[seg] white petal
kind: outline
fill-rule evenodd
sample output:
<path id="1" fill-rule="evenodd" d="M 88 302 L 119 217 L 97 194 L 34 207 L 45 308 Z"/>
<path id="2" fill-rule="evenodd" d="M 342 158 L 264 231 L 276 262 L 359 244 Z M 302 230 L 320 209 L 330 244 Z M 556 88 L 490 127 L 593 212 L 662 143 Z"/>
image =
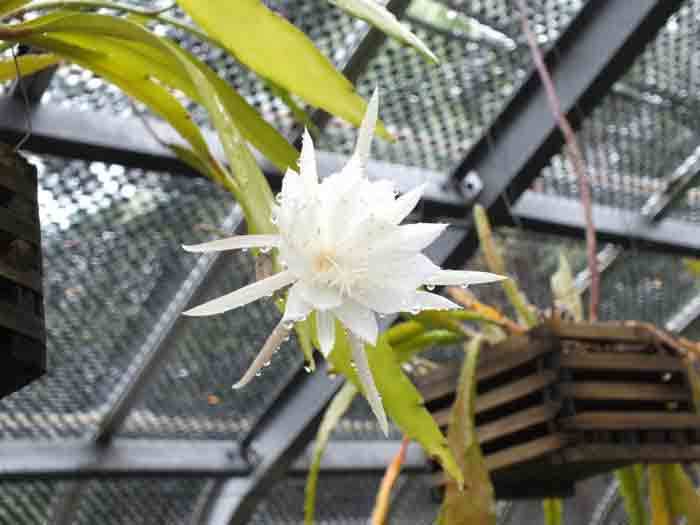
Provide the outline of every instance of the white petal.
<path id="1" fill-rule="evenodd" d="M 370 344 L 376 344 L 378 333 L 378 326 L 375 314 L 367 308 L 354 300 L 346 300 L 339 306 L 333 310 L 333 313 L 341 322 L 353 335 Z"/>
<path id="2" fill-rule="evenodd" d="M 301 295 L 305 301 L 312 305 L 314 309 L 321 310 L 326 310 L 334 308 L 340 305 L 343 300 L 339 291 L 332 287 L 314 284 L 302 280 L 298 284 Z"/>
<path id="3" fill-rule="evenodd" d="M 461 307 L 448 299 L 437 294 L 419 291 L 415 293 L 410 310 L 437 310 L 460 309 Z"/>
<path id="4" fill-rule="evenodd" d="M 383 258 L 370 261 L 368 279 L 371 283 L 380 288 L 393 288 L 393 289 L 413 292 L 429 278 L 437 273 L 441 269 L 423 254 L 399 254 L 388 254 Z"/>
<path id="5" fill-rule="evenodd" d="M 368 289 L 353 291 L 353 298 L 368 308 L 380 314 L 389 314 L 398 313 L 406 310 L 415 293 L 415 289 L 407 290 L 397 290 L 389 288 L 379 287 L 368 287 Z"/>
<path id="6" fill-rule="evenodd" d="M 359 131 L 356 147 L 353 155 L 354 159 L 363 168 L 370 156 L 371 144 L 375 129 L 376 123 L 378 116 L 378 99 L 379 97 L 378 88 L 375 88 L 369 103 Z"/>
<path id="7" fill-rule="evenodd" d="M 275 328 L 267 339 L 263 347 L 241 379 L 237 383 L 232 386 L 235 390 L 243 387 L 251 381 L 262 367 L 271 360 L 273 355 L 290 333 L 290 329 L 286 327 L 282 320 Z"/>
<path id="8" fill-rule="evenodd" d="M 426 281 L 427 285 L 442 285 L 446 286 L 457 285 L 466 285 L 488 283 L 502 281 L 508 277 L 486 272 L 449 270 L 441 270 Z"/>
<path id="9" fill-rule="evenodd" d="M 307 191 L 312 191 L 318 183 L 317 165 L 313 140 L 306 128 L 303 135 L 303 143 L 299 161 L 300 163 L 300 172 L 305 187 Z"/>
<path id="10" fill-rule="evenodd" d="M 406 218 L 413 210 L 421 199 L 426 184 L 423 184 L 404 194 L 397 199 L 389 213 L 387 219 L 394 224 L 398 224 Z"/>
<path id="11" fill-rule="evenodd" d="M 437 239 L 448 226 L 447 224 L 416 223 L 403 225 L 396 228 L 395 233 L 388 238 L 376 243 L 372 245 L 371 250 L 374 253 L 379 253 L 387 251 L 393 251 L 405 253 L 410 252 L 419 252 L 428 246 Z"/>
<path id="12" fill-rule="evenodd" d="M 285 305 L 284 318 L 285 321 L 298 321 L 306 318 L 313 308 L 308 302 L 304 300 L 300 291 L 298 282 L 290 288 Z"/>
<path id="13" fill-rule="evenodd" d="M 203 316 L 219 314 L 245 305 L 264 297 L 269 296 L 277 290 L 293 283 L 296 279 L 292 273 L 288 271 L 283 271 L 261 281 L 255 282 L 228 294 L 202 304 L 183 313 L 184 315 L 193 316 Z"/>
<path id="14" fill-rule="evenodd" d="M 330 312 L 322 311 L 317 311 L 316 313 L 317 335 L 319 342 L 321 353 L 327 358 L 330 354 L 334 346 L 335 338 L 335 318 Z"/>
<path id="15" fill-rule="evenodd" d="M 279 246 L 280 238 L 278 235 L 245 235 L 241 236 L 236 236 L 193 245 L 184 245 L 182 246 L 185 251 L 196 253 L 214 252 L 238 249 L 261 248 L 270 248 Z"/>
<path id="16" fill-rule="evenodd" d="M 353 359 L 356 366 L 356 371 L 362 385 L 364 393 L 374 414 L 377 418 L 383 432 L 387 437 L 388 433 L 388 423 L 380 395 L 374 381 L 363 343 L 355 337 L 351 337 L 350 341 Z"/>

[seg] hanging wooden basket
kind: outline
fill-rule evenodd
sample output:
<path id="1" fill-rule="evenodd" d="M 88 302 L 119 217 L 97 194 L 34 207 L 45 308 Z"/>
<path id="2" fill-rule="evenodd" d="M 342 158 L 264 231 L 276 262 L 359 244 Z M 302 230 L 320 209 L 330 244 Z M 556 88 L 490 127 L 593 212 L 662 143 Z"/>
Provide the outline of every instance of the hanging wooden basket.
<path id="1" fill-rule="evenodd" d="M 41 271 L 42 270 L 40 226 L 38 215 L 36 170 L 8 146 L 0 143 L 0 397 L 6 396 L 41 376 L 46 371 L 46 354 Z"/>
<path id="2" fill-rule="evenodd" d="M 678 349 L 653 333 L 638 326 L 558 322 L 545 324 L 524 335 L 514 336 L 500 344 L 482 349 L 477 376 L 476 424 L 478 437 L 499 498 L 538 498 L 571 495 L 576 481 L 626 465 L 642 462 L 684 462 L 700 460 L 700 421 L 689 380 L 686 360 Z M 440 426 L 446 426 L 459 372 L 458 367 L 446 367 L 417 379 L 417 385 Z"/>

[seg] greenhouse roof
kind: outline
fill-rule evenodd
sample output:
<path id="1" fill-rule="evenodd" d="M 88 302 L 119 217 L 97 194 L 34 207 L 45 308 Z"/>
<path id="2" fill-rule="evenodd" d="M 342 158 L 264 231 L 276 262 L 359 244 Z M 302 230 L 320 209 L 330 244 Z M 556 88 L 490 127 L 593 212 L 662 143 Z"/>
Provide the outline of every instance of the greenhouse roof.
<path id="1" fill-rule="evenodd" d="M 184 167 L 160 142 L 172 132 L 118 89 L 78 66 L 62 65 L 42 93 L 40 76 L 32 78 L 39 93 L 30 111 L 31 133 L 23 148 L 38 171 L 49 367 L 45 376 L 0 402 L 0 524 L 72 523 L 145 524 L 303 523 L 303 490 L 310 461 L 307 449 L 323 410 L 342 382 L 324 374 L 326 364 L 310 375 L 292 339 L 247 389 L 231 390 L 280 318 L 272 301 L 253 304 L 220 317 L 190 319 L 179 316 L 187 305 L 240 287 L 255 275 L 250 253 L 192 256 L 181 245 L 240 230 L 244 217 L 228 193 Z M 382 94 L 381 115 L 398 142 L 375 141 L 369 176 L 393 179 L 402 191 L 427 182 L 427 195 L 418 210 L 425 221 L 447 217 L 454 225 L 430 254 L 450 267 L 486 268 L 473 230 L 470 209 L 477 202 L 488 208 L 511 273 L 538 308 L 551 308 L 549 281 L 565 251 L 584 291 L 586 259 L 578 185 L 532 62 L 517 12 L 507 0 L 389 0 L 389 5 L 442 60 L 437 67 L 322 0 L 277 0 L 265 2 L 304 31 L 354 81 L 364 98 L 378 85 Z M 700 257 L 700 141 L 697 130 L 700 86 L 700 0 L 637 0 L 630 2 L 531 0 L 529 17 L 548 59 L 564 110 L 578 128 L 593 186 L 594 211 L 603 260 L 601 318 L 647 321 L 690 338 L 700 338 L 700 281 L 695 258 Z M 367 523 L 386 464 L 398 448 L 402 434 L 393 426 L 386 441 L 364 399 L 356 400 L 333 434 L 322 468 L 317 505 L 319 524 Z M 261 81 L 220 50 L 169 28 L 170 34 L 233 84 L 290 142 L 298 139 L 301 130 L 288 108 Z M 437 510 L 426 459 L 418 447 L 412 447 L 394 499 L 392 524 L 431 523 Z M 335 171 L 352 151 L 356 130 L 342 120 L 312 111 L 321 133 L 318 143 L 321 172 Z M 599 479 L 585 484 L 586 498 L 566 502 L 579 510 L 576 523 L 614 523 L 621 517 L 615 483 Z M 26 133 L 25 101 L 6 90 L 0 103 L 0 138 L 14 144 Z M 540 511 L 532 502 L 500 503 L 500 523 L 530 523 Z M 499 289 L 485 287 L 477 292 L 482 301 L 508 308 Z M 266 176 L 278 188 L 280 175 L 263 160 Z M 457 349 L 435 351 L 436 361 L 458 355 Z M 206 112 L 199 112 L 199 122 L 207 127 Z"/>

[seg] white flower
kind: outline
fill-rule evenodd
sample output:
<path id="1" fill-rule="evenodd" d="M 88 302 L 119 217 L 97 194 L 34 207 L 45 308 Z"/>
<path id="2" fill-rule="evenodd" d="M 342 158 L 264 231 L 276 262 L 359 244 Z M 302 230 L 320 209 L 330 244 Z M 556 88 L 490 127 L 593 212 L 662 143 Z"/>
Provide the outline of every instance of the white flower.
<path id="1" fill-rule="evenodd" d="M 424 285 L 465 285 L 502 280 L 500 276 L 482 272 L 442 270 L 420 252 L 430 244 L 443 232 L 447 225 L 422 223 L 399 225 L 419 201 L 424 187 L 419 187 L 397 198 L 392 183 L 386 180 L 370 182 L 364 174 L 377 117 L 378 96 L 375 90 L 362 124 L 354 154 L 342 170 L 319 181 L 312 139 L 306 131 L 300 161 L 300 174 L 288 169 L 273 213 L 279 232 L 275 235 L 244 235 L 183 247 L 189 252 L 205 252 L 250 248 L 277 249 L 283 271 L 184 312 L 192 316 L 215 315 L 245 305 L 283 288 L 290 287 L 282 320 L 244 376 L 234 387 L 238 388 L 247 384 L 272 356 L 294 323 L 316 311 L 317 335 L 322 353 L 327 357 L 333 349 L 336 319 L 346 328 L 350 337 L 353 359 L 367 398 L 385 433 L 388 425 L 380 397 L 371 374 L 364 346 L 377 344 L 378 332 L 377 314 L 390 314 L 435 309 L 452 309 L 460 306 L 439 295 L 417 289 Z"/>

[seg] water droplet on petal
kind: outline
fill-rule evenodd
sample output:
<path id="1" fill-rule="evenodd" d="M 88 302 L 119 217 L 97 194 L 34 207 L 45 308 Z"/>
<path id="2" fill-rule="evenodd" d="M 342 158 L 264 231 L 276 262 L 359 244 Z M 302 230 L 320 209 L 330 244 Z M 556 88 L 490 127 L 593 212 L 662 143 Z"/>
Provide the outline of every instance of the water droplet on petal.
<path id="1" fill-rule="evenodd" d="M 435 290 L 436 286 L 432 284 L 429 284 L 425 286 L 428 291 L 432 291 Z"/>
<path id="2" fill-rule="evenodd" d="M 469 284 L 462 284 L 459 286 L 463 289 L 467 289 L 469 286 Z"/>
<path id="3" fill-rule="evenodd" d="M 261 253 L 265 254 L 271 251 L 272 248 L 269 246 L 263 246 L 265 247 L 261 247 L 260 250 Z"/>
<path id="4" fill-rule="evenodd" d="M 255 375 L 256 377 L 260 377 L 262 374 L 262 372 L 260 371 L 256 372 Z"/>
<path id="5" fill-rule="evenodd" d="M 312 371 L 311 367 L 307 365 L 308 366 L 304 366 L 304 369 L 306 373 L 311 373 Z"/>
<path id="6" fill-rule="evenodd" d="M 247 251 L 248 253 L 248 248 L 242 248 L 242 252 L 246 253 Z"/>
<path id="7" fill-rule="evenodd" d="M 284 328 L 287 329 L 292 329 L 294 326 L 294 321 L 285 321 L 283 324 Z"/>
<path id="8" fill-rule="evenodd" d="M 283 199 L 282 193 L 280 191 L 275 197 L 276 202 L 280 204 L 282 203 Z"/>

